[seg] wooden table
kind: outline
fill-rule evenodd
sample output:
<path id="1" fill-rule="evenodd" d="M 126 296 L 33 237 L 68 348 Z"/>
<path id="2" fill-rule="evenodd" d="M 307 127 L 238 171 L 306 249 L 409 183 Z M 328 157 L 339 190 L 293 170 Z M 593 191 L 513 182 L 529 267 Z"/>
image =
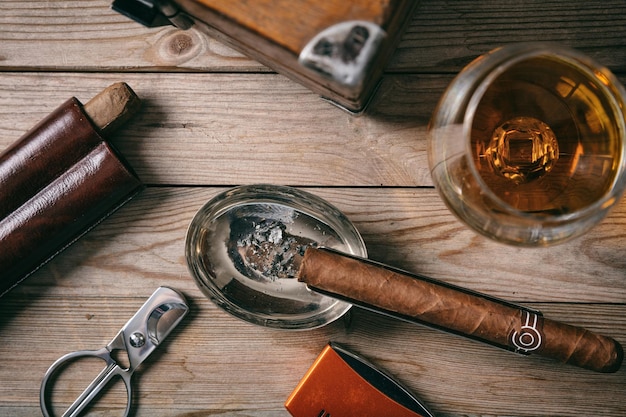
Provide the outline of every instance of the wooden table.
<path id="1" fill-rule="evenodd" d="M 191 313 L 136 376 L 135 416 L 288 416 L 282 404 L 328 341 L 337 341 L 387 370 L 421 398 L 437 416 L 483 416 L 626 415 L 626 367 L 614 374 L 597 374 L 535 356 L 523 357 L 482 344 L 356 309 L 345 319 L 311 332 L 274 331 L 234 319 L 203 296 L 188 273 L 183 251 L 186 229 L 195 212 L 215 195 L 239 184 L 268 183 L 298 186 L 331 202 L 346 214 L 362 233 L 372 259 L 541 309 L 546 316 L 610 335 L 626 346 L 626 201 L 621 202 L 604 222 L 580 239 L 548 249 L 522 249 L 496 244 L 469 231 L 446 208 L 431 185 L 425 149 L 427 124 L 436 102 L 455 73 L 475 57 L 499 45 L 515 41 L 550 40 L 576 47 L 611 69 L 626 82 L 626 4 L 622 1 L 519 1 L 491 2 L 422 0 L 367 113 L 360 117 L 349 116 L 299 85 L 194 30 L 184 32 L 171 27 L 147 29 L 110 10 L 108 0 L 52 1 L 0 1 L 0 149 L 8 145 L 72 95 L 84 102 L 114 81 L 126 81 L 145 102 L 142 111 L 114 137 L 114 141 L 148 186 L 144 192 L 0 300 L 0 416 L 38 416 L 40 378 L 55 359 L 70 351 L 103 347 L 158 286 L 167 285 L 184 292 L 191 304 Z M 109 409 L 124 407 L 113 391 L 92 410 L 94 415 L 112 415 Z M 74 398 L 85 383 L 71 378 L 59 398 Z"/>

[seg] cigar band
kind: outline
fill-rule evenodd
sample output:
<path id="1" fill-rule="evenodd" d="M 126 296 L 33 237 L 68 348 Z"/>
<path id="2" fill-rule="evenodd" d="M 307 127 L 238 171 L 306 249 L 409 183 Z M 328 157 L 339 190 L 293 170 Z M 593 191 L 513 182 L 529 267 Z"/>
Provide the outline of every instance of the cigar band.
<path id="1" fill-rule="evenodd" d="M 520 327 L 519 329 L 514 329 L 510 337 L 510 341 L 511 347 L 515 348 L 516 352 L 527 354 L 537 350 L 543 345 L 543 336 L 541 330 L 543 326 L 543 318 L 537 314 L 524 310 L 522 312 Z"/>

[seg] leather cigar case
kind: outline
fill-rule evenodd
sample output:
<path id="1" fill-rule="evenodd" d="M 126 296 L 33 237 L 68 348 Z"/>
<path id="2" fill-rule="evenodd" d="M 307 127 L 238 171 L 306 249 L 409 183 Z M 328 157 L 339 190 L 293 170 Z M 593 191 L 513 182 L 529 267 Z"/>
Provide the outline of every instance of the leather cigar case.
<path id="1" fill-rule="evenodd" d="M 111 145 L 100 134 L 84 111 L 83 106 L 76 98 L 71 98 L 0 154 L 0 272 L 0 296 L 5 293 L 93 227 L 140 191 L 143 185 L 131 168 Z"/>

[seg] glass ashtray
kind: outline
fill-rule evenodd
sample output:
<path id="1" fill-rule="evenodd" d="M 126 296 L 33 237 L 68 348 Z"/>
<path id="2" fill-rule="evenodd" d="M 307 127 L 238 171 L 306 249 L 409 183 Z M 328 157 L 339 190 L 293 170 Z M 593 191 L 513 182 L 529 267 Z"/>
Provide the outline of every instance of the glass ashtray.
<path id="1" fill-rule="evenodd" d="M 218 195 L 205 204 L 194 217 L 187 232 L 185 248 L 188 267 L 197 284 L 206 296 L 224 310 L 234 316 L 252 323 L 273 328 L 299 330 L 316 328 L 336 320 L 349 310 L 350 304 L 312 291 L 296 279 L 298 263 L 308 246 L 323 246 L 361 257 L 367 257 L 365 245 L 358 231 L 345 215 L 327 202 L 312 194 L 286 186 L 252 185 L 235 188 Z"/>

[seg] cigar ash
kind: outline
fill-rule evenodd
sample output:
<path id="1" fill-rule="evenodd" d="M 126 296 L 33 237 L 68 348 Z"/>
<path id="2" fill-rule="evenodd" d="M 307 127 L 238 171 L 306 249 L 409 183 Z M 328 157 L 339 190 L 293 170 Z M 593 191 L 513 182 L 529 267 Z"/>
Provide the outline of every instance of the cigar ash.
<path id="1" fill-rule="evenodd" d="M 270 280 L 295 278 L 300 266 L 304 253 L 308 247 L 318 246 L 316 242 L 308 238 L 291 234 L 287 230 L 286 223 L 272 219 L 248 219 L 247 226 L 237 230 L 231 230 L 231 238 L 235 237 L 232 233 L 236 234 L 236 239 L 232 239 L 235 244 L 231 251 L 236 266 L 244 275 L 261 280 Z"/>

